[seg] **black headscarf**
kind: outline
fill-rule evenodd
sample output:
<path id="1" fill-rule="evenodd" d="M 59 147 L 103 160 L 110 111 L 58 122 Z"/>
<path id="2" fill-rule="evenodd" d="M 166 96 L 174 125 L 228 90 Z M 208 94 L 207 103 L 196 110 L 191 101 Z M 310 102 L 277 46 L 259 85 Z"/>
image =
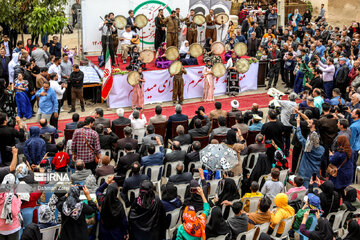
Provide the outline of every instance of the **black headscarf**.
<path id="1" fill-rule="evenodd" d="M 233 145 L 233 144 L 237 143 L 237 136 L 235 131 L 231 129 L 227 132 L 227 136 L 226 143 L 229 145 Z"/>
<path id="2" fill-rule="evenodd" d="M 346 240 L 359 240 L 360 238 L 360 227 L 356 220 L 353 220 L 349 222 L 348 227 L 348 235 L 343 239 Z"/>
<path id="3" fill-rule="evenodd" d="M 211 38 L 209 38 L 211 37 L 207 38 L 205 44 L 204 45 L 204 49 L 207 51 L 205 52 L 210 52 L 211 50 L 211 43 L 210 45 Z"/>
<path id="4" fill-rule="evenodd" d="M 352 211 L 356 211 L 356 208 L 351 204 L 356 201 L 357 197 L 357 192 L 355 188 L 350 187 L 349 190 L 346 191 L 346 194 L 344 198 L 344 203 L 346 206 L 348 210 Z"/>
<path id="5" fill-rule="evenodd" d="M 122 221 L 125 215 L 125 213 L 123 205 L 120 201 L 121 200 L 117 197 L 118 193 L 118 188 L 116 183 L 112 183 L 107 187 L 106 194 L 102 203 L 100 215 L 101 220 L 105 228 L 110 229 L 112 229 L 119 225 L 119 222 L 123 222 Z"/>
<path id="6" fill-rule="evenodd" d="M 220 204 L 225 200 L 232 201 L 240 198 L 239 192 L 236 184 L 234 180 L 229 178 L 226 178 L 224 184 L 222 191 L 219 195 L 219 199 L 217 203 Z"/>
<path id="7" fill-rule="evenodd" d="M 194 207 L 196 212 L 203 210 L 203 202 L 202 198 L 199 194 L 195 193 L 191 193 L 190 190 L 191 187 L 201 187 L 198 183 L 198 181 L 193 179 L 193 180 L 190 181 L 190 185 L 188 185 L 186 189 L 184 198 L 185 198 L 183 206 L 192 206 Z"/>
<path id="8" fill-rule="evenodd" d="M 312 240 L 333 240 L 334 234 L 332 230 L 332 228 L 328 220 L 324 218 L 320 218 L 316 227 L 315 231 L 311 231 L 309 234 L 309 239 Z"/>
<path id="9" fill-rule="evenodd" d="M 162 200 L 168 202 L 169 202 L 177 197 L 177 187 L 172 182 L 168 182 L 168 183 L 164 185 L 161 187 L 162 195 Z"/>
<path id="10" fill-rule="evenodd" d="M 323 216 L 324 217 L 326 217 L 333 209 L 334 211 L 339 208 L 340 203 L 340 199 L 338 194 L 334 189 L 334 185 L 332 181 L 325 181 L 320 187 L 320 188 L 322 191 L 319 196 L 320 197 L 322 210 L 324 211 Z"/>
<path id="11" fill-rule="evenodd" d="M 222 215 L 222 211 L 220 207 L 217 206 L 213 208 L 211 212 L 211 216 L 210 220 L 206 226 L 205 230 L 207 239 L 211 238 L 212 237 L 216 237 L 220 235 L 225 235 L 229 233 L 230 231 L 230 227 L 226 224 L 225 220 Z"/>
<path id="12" fill-rule="evenodd" d="M 41 240 L 42 238 L 42 234 L 41 236 L 40 230 L 38 225 L 34 223 L 31 223 L 25 228 L 23 232 L 20 240 Z"/>

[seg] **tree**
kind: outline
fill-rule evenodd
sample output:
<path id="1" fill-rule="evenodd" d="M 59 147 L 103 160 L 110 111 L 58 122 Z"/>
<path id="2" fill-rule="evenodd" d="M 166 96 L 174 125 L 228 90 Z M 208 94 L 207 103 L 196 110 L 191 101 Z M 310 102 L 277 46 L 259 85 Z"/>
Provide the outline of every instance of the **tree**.
<path id="1" fill-rule="evenodd" d="M 4 23 L 10 26 L 10 28 L 22 33 L 24 32 L 25 28 L 27 28 L 28 32 L 35 35 L 42 34 L 53 34 L 61 32 L 67 24 L 67 20 L 63 11 L 64 10 L 63 6 L 66 4 L 67 0 L 0 0 L 0 22 Z"/>

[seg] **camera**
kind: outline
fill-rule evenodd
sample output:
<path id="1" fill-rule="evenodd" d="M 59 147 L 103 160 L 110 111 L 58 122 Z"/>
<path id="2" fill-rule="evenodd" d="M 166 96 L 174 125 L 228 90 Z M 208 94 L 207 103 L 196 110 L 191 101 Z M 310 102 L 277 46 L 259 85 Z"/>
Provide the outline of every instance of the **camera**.
<path id="1" fill-rule="evenodd" d="M 151 137 L 151 140 L 156 140 L 156 137 Z"/>
<path id="2" fill-rule="evenodd" d="M 197 193 L 197 188 L 190 188 L 190 193 Z"/>
<path id="3" fill-rule="evenodd" d="M 106 25 L 107 27 L 111 27 L 113 25 L 114 21 L 108 18 L 105 20 L 107 21 Z"/>
<path id="4" fill-rule="evenodd" d="M 84 185 L 83 187 L 83 185 L 79 185 L 78 188 L 80 191 L 83 190 Z"/>
<path id="5" fill-rule="evenodd" d="M 309 213 L 315 214 L 317 211 L 317 209 L 310 209 Z"/>

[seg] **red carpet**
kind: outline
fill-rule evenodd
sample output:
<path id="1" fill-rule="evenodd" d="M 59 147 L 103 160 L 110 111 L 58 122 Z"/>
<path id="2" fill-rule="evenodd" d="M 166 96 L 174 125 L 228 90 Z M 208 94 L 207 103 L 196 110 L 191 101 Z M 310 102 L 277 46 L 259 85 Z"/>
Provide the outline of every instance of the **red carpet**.
<path id="1" fill-rule="evenodd" d="M 215 100 L 222 103 L 222 109 L 227 111 L 231 110 L 230 102 L 234 99 L 238 100 L 240 105 L 239 109 L 242 111 L 250 109 L 253 103 L 258 103 L 261 109 L 267 107 L 269 102 L 272 98 L 265 93 L 257 94 L 227 98 L 219 99 Z M 188 115 L 191 119 L 195 114 L 195 112 L 201 104 L 205 109 L 207 114 L 214 109 L 214 102 L 195 102 L 193 103 L 188 103 L 183 105 L 183 114 Z M 174 106 L 167 106 L 163 108 L 163 115 L 169 116 L 174 114 Z M 154 107 L 150 109 L 145 109 L 143 113 L 146 117 L 147 120 L 155 114 Z M 59 122 L 59 130 L 63 130 L 66 124 L 72 121 L 71 119 L 60 119 Z M 117 115 L 114 113 L 110 114 L 105 114 L 104 117 L 113 120 L 117 118 Z M 35 126 L 39 126 L 39 123 L 29 123 L 27 127 Z M 125 117 L 128 117 L 132 111 L 128 111 L 125 113 Z M 82 121 L 85 118 L 81 118 Z M 61 137 L 64 134 L 60 134 Z"/>

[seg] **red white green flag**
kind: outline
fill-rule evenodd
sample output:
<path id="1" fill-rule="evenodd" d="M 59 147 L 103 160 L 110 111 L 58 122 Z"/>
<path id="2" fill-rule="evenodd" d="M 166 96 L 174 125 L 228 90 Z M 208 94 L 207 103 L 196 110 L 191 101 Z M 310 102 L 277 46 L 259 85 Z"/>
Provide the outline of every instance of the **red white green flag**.
<path id="1" fill-rule="evenodd" d="M 113 85 L 113 81 L 112 68 L 111 61 L 110 57 L 109 48 L 107 48 L 106 53 L 105 65 L 103 81 L 102 86 L 102 91 L 101 96 L 103 100 L 106 100 L 108 97 Z"/>

